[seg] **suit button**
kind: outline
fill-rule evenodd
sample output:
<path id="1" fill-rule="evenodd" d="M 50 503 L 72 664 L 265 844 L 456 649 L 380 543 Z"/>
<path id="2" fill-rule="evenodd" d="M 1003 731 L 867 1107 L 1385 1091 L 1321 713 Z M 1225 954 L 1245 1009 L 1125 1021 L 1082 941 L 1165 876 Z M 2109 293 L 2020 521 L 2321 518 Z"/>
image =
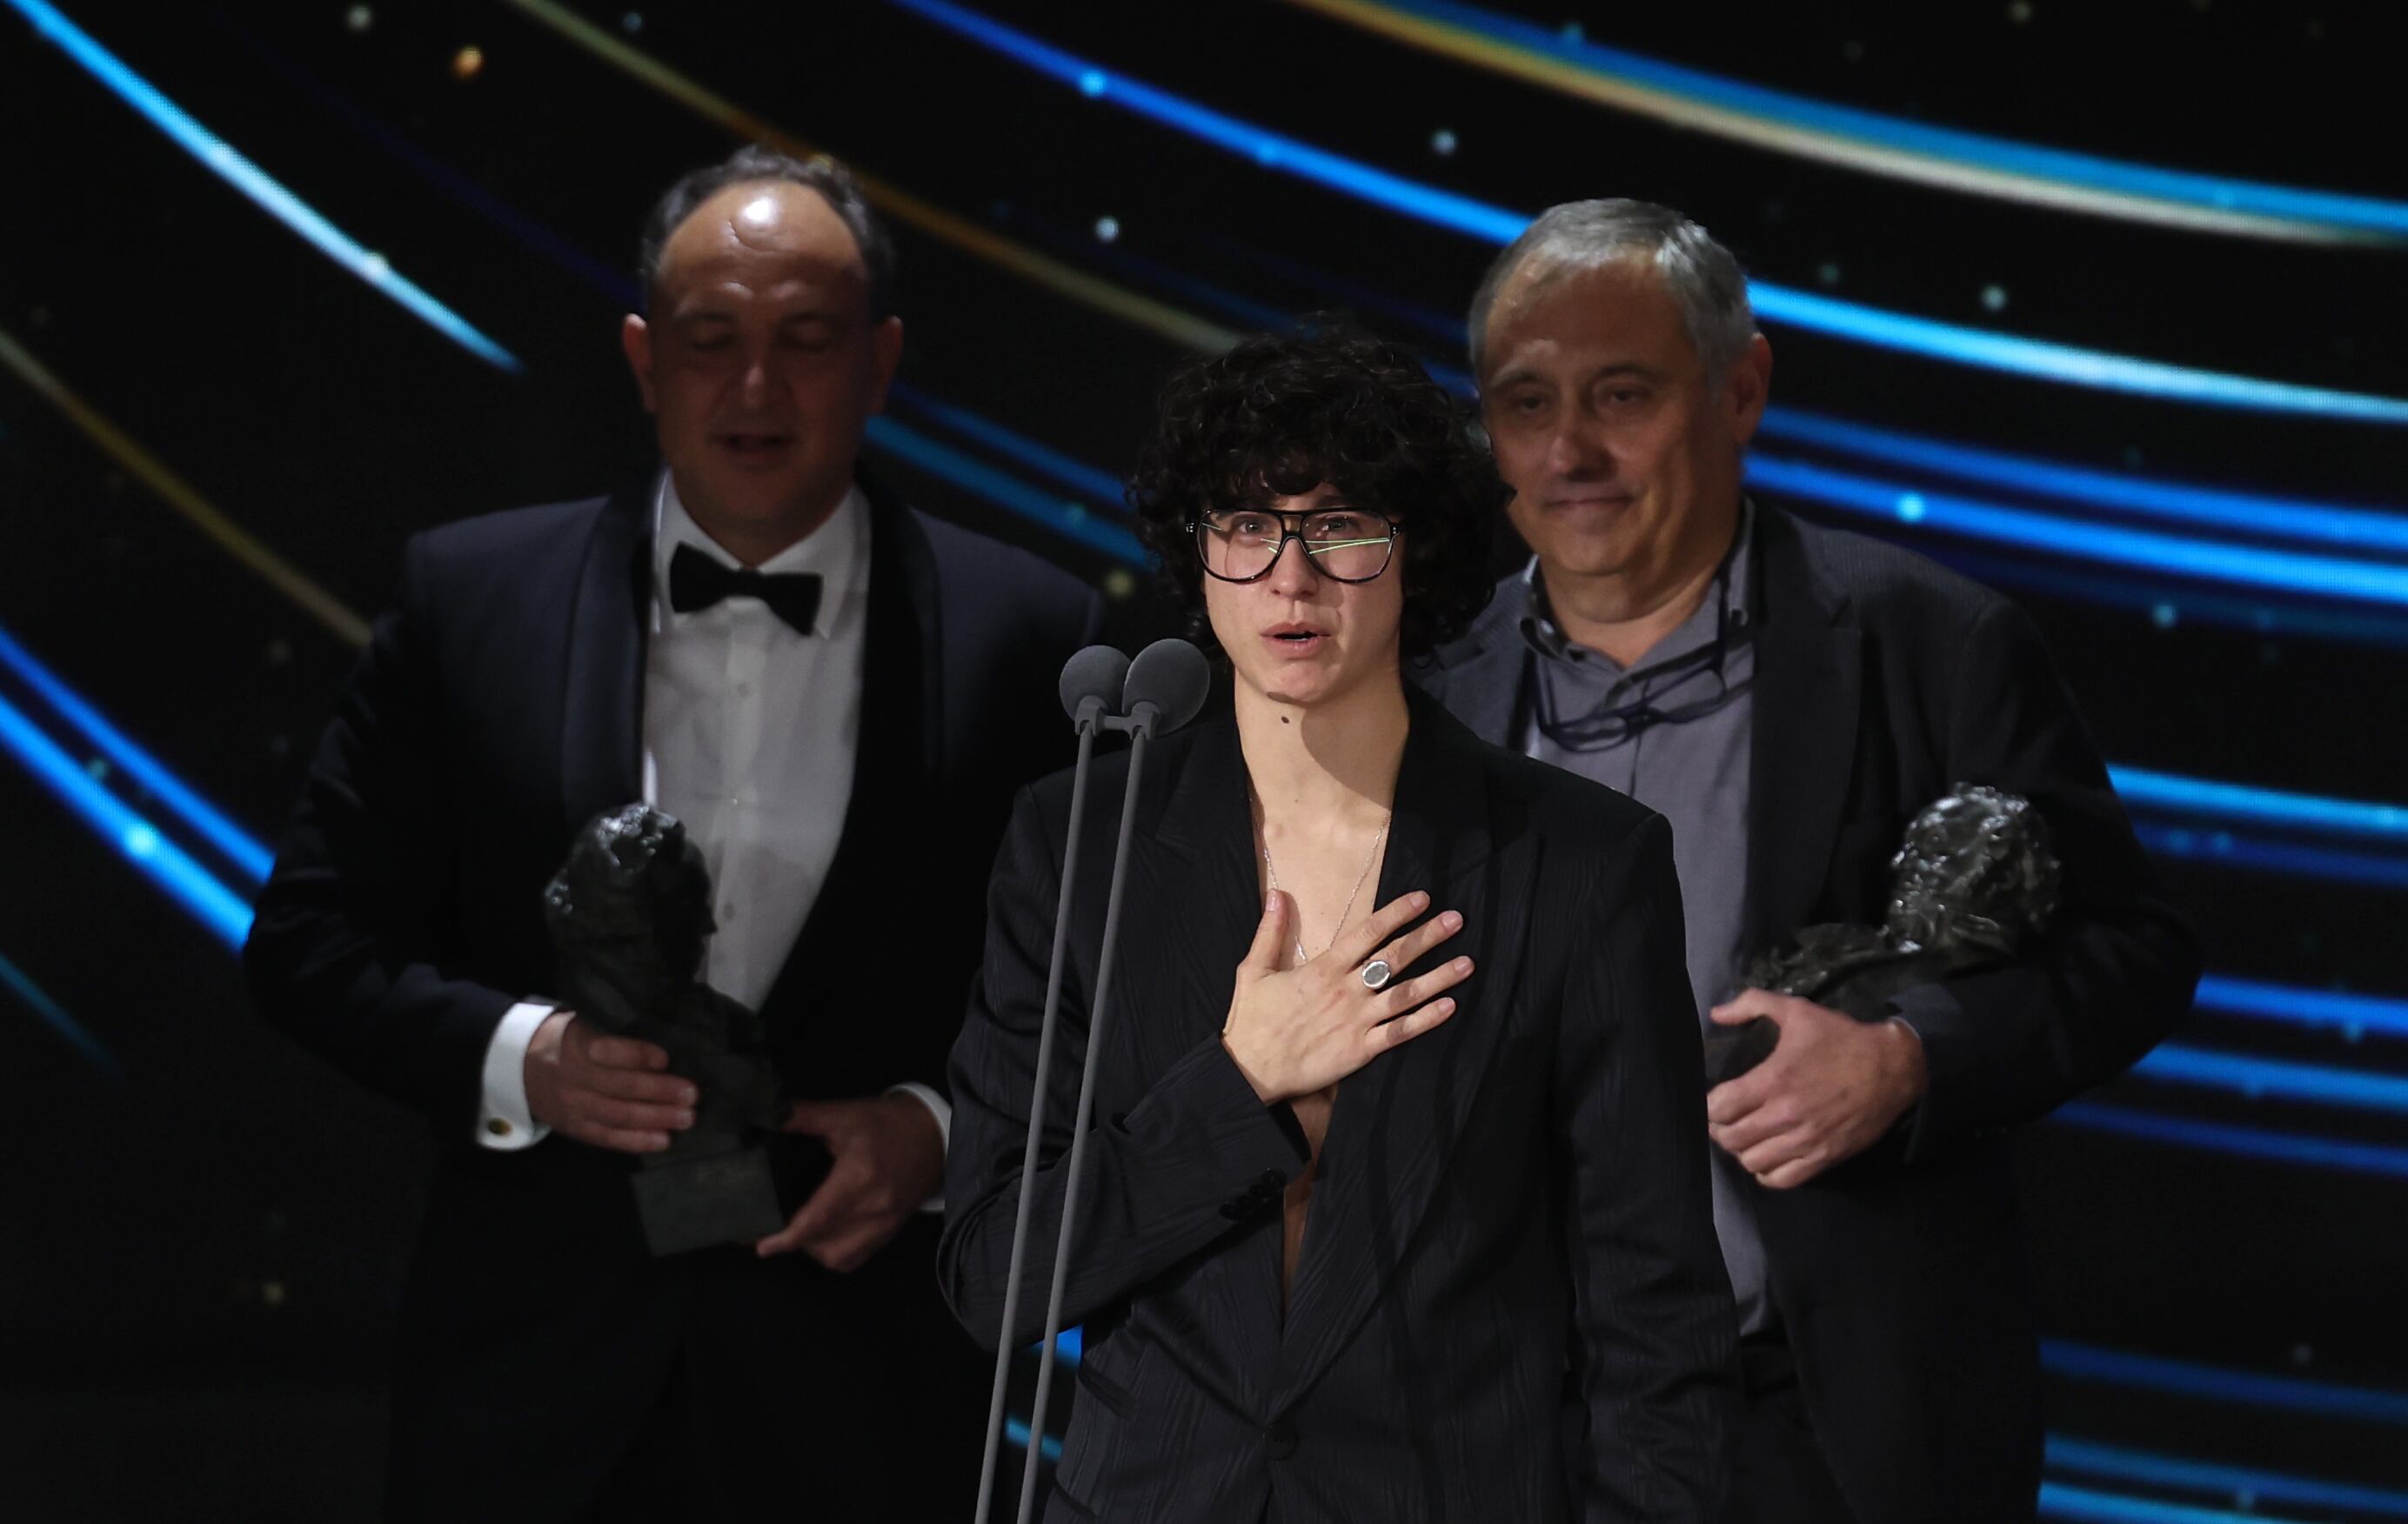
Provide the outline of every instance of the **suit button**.
<path id="1" fill-rule="evenodd" d="M 1298 1436 L 1292 1423 L 1283 1417 L 1273 1422 L 1266 1431 L 1267 1451 L 1271 1459 L 1283 1460 L 1293 1456 L 1297 1446 Z"/>

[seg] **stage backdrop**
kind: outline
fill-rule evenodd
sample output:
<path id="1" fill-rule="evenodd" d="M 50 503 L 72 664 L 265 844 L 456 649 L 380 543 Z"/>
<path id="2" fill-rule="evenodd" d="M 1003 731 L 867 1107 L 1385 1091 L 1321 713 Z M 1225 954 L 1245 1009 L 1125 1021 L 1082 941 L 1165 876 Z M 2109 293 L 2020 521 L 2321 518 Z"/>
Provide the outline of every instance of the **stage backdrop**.
<path id="1" fill-rule="evenodd" d="M 896 225 L 908 357 L 870 467 L 928 509 L 1037 549 L 1104 586 L 1130 640 L 1162 628 L 1117 496 L 1160 378 L 1183 358 L 1317 308 L 1352 311 L 1462 385 L 1461 310 L 1482 266 L 1533 209 L 1568 198 L 1627 194 L 1684 207 L 1742 253 L 1779 365 L 1753 477 L 1764 496 L 1935 555 L 2013 593 L 2043 626 L 2210 960 L 2198 1014 L 2139 1071 L 2030 1131 L 2022 1147 L 2052 1380 L 2050 1513 L 2082 1518 L 2408 1517 L 2408 1367 L 2397 1301 L 2408 1276 L 2408 795 L 2400 725 L 2408 676 L 2408 388 L 2396 52 L 2386 5 L 2175 0 L 1650 8 L 1582 0 L 1250 0 L 1233 5 L 413 3 L 0 0 L 0 115 L 14 172 L 0 250 L 0 1460 L 13 1517 L 350 1518 L 373 1497 L 395 1291 L 428 1149 L 419 1128 L 261 1029 L 233 960 L 271 839 L 408 532 L 487 509 L 605 492 L 649 468 L 648 433 L 617 351 L 638 220 L 667 180 L 752 137 L 851 160 Z"/>

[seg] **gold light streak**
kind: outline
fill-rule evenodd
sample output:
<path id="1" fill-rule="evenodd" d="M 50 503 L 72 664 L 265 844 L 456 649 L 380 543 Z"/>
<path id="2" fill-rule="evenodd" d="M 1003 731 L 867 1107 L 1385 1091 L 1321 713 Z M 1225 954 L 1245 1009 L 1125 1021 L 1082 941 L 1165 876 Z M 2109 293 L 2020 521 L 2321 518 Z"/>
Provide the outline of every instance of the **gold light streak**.
<path id="1" fill-rule="evenodd" d="M 124 431 L 88 404 L 10 335 L 0 329 L 0 364 L 18 376 L 29 388 L 59 409 L 84 434 L 223 551 L 351 646 L 364 645 L 369 637 L 369 625 L 356 612 L 249 532 Z"/>

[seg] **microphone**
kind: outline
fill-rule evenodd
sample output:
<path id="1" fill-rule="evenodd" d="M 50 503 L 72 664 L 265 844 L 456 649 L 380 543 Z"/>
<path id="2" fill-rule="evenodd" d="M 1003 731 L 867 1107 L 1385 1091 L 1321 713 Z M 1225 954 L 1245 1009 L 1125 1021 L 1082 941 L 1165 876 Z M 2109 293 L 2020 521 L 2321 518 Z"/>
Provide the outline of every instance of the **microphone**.
<path id="1" fill-rule="evenodd" d="M 1199 711 L 1210 690 L 1210 668 L 1198 648 L 1176 638 L 1155 641 L 1129 663 L 1122 694 L 1128 713 L 1102 721 L 1103 727 L 1131 735 L 1128 769 L 1108 893 L 1096 979 L 1067 1168 L 1064 1198 L 1029 1426 L 1029 1448 L 1022 1477 L 1017 1524 L 1031 1524 L 1040 1448 L 1055 1361 L 1052 1356 L 1061 1330 L 1066 1286 L 1081 1197 L 1083 1163 L 1093 1112 L 1095 1080 L 1102 1052 L 1117 960 L 1118 924 L 1144 758 L 1151 740 L 1182 726 Z M 1038 1109 L 1045 1089 L 1068 923 L 1070 849 L 1067 844 L 1064 882 L 1036 1075 L 1006 1309 L 989 1441 L 990 1457 L 1000 1435 L 1003 1366 L 1019 1288 L 1022 1254 L 1039 1155 Z M 977 1524 L 986 1524 L 986 1485 L 983 1480 Z M 1072 833 L 1078 829 L 1078 784 L 1074 783 Z"/>
<path id="2" fill-rule="evenodd" d="M 1104 718 L 1121 713 L 1125 680 L 1132 665 L 1129 656 L 1111 645 L 1097 644 L 1080 650 L 1066 664 L 1059 682 L 1059 693 L 1064 709 L 1082 736 L 1091 735 Z"/>
<path id="3" fill-rule="evenodd" d="M 1127 717 L 1118 722 L 1107 722 L 1106 727 L 1151 737 L 1175 730 L 1190 721 L 1201 708 L 1210 691 L 1211 672 L 1205 657 L 1195 644 L 1171 637 L 1152 643 L 1128 664 L 1124 692 Z"/>

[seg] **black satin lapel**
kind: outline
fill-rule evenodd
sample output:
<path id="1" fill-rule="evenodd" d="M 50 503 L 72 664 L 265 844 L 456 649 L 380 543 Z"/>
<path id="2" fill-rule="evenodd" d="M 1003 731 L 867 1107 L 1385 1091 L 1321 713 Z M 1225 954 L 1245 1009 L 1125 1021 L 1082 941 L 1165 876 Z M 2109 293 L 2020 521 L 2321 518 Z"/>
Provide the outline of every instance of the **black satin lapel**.
<path id="1" fill-rule="evenodd" d="M 1759 950 L 1808 921 L 1828 875 L 1835 835 L 1846 802 L 1856 747 L 1862 658 L 1862 632 L 1841 619 L 1843 610 L 1814 585 L 1795 532 L 1769 511 L 1759 519 L 1762 560 L 1751 740 L 1747 946 Z"/>
<path id="2" fill-rule="evenodd" d="M 810 1014 L 802 985 L 820 959 L 860 956 L 851 939 L 864 920 L 863 907 L 906 903 L 885 881 L 898 870 L 898 845 L 913 837 L 913 816 L 936 775 L 932 705 L 939 705 L 933 568 L 926 542 L 902 510 L 873 508 L 861 712 L 854 771 L 837 852 L 811 911 L 763 1002 L 763 1013 L 791 1035 L 795 1022 Z"/>
<path id="3" fill-rule="evenodd" d="M 1442 1027 L 1377 1058 L 1340 1084 L 1326 1138 L 1283 1335 L 1273 1412 L 1294 1401 L 1328 1367 L 1388 1286 L 1430 1204 L 1486 1072 L 1487 1060 L 1508 1015 L 1521 956 L 1528 884 L 1536 864 L 1534 843 L 1498 853 L 1483 760 L 1473 736 L 1432 703 L 1417 701 L 1397 790 L 1396 812 L 1376 901 L 1383 905 L 1418 887 L 1432 892 L 1432 911 L 1458 910 L 1466 928 L 1405 975 L 1465 953 L 1475 958 L 1475 973 L 1455 990 L 1458 1013 Z"/>
<path id="4" fill-rule="evenodd" d="M 917 731 L 922 760 L 927 776 L 939 775 L 947 744 L 945 718 L 947 709 L 941 591 L 934 551 L 913 512 L 865 473 L 858 482 L 871 507 L 873 585 L 881 565 L 890 571 L 889 591 L 898 597 L 915 628 L 918 669 L 915 678 L 920 712 Z"/>
<path id="5" fill-rule="evenodd" d="M 572 610 L 565 671 L 560 772 L 564 818 L 569 831 L 577 831 L 597 813 L 641 799 L 641 704 L 647 645 L 645 604 L 650 595 L 651 528 L 648 493 L 631 490 L 612 498 L 596 518 L 580 572 Z"/>

